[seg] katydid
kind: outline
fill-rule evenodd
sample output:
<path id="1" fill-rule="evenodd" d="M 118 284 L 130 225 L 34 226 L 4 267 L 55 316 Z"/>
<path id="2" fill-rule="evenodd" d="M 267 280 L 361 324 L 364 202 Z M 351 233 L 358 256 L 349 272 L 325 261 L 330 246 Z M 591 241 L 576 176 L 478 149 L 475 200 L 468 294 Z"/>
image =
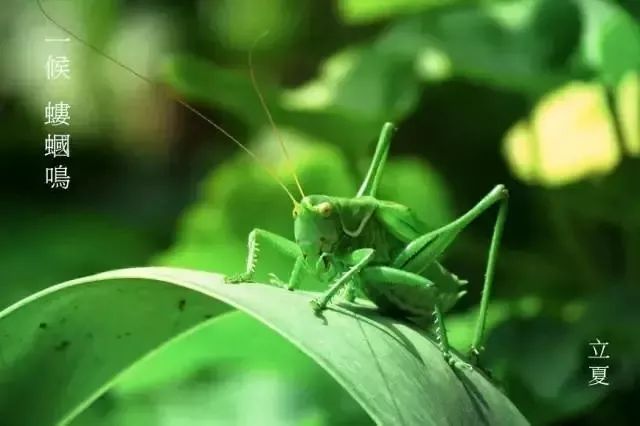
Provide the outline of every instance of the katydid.
<path id="1" fill-rule="evenodd" d="M 287 283 L 272 274 L 272 283 L 294 290 L 301 284 L 302 271 L 304 267 L 326 282 L 328 289 L 320 296 L 311 301 L 312 309 L 318 313 L 324 309 L 342 289 L 348 301 L 352 301 L 358 289 L 382 311 L 391 314 L 417 318 L 433 316 L 439 346 L 446 360 L 453 364 L 458 363 L 452 358 L 442 317 L 465 292 L 463 288 L 466 283 L 441 265 L 438 260 L 460 232 L 482 213 L 495 204 L 500 205 L 490 246 L 480 310 L 470 352 L 474 359 L 479 355 L 483 338 L 489 297 L 493 279 L 497 252 L 506 216 L 508 193 L 504 186 L 498 185 L 470 210 L 452 222 L 430 232 L 408 207 L 394 202 L 380 200 L 375 197 L 388 153 L 394 126 L 387 122 L 383 128 L 370 166 L 362 185 L 353 199 L 326 195 L 302 195 L 300 202 L 294 201 L 293 215 L 295 242 L 263 229 L 255 229 L 249 234 L 246 272 L 227 278 L 228 282 L 245 282 L 253 279 L 258 258 L 258 246 L 268 245 L 292 259 L 294 265 Z"/>
<path id="2" fill-rule="evenodd" d="M 498 204 L 499 208 L 490 245 L 479 314 L 477 320 L 470 354 L 476 362 L 482 347 L 489 298 L 494 275 L 497 252 L 506 216 L 508 193 L 504 186 L 498 185 L 468 211 L 453 222 L 429 232 L 408 207 L 394 202 L 379 200 L 376 196 L 395 127 L 390 122 L 384 125 L 376 147 L 372 161 L 361 187 L 352 199 L 325 195 L 305 195 L 293 167 L 290 167 L 301 197 L 299 202 L 268 166 L 264 165 L 256 155 L 220 126 L 178 97 L 170 95 L 179 103 L 209 123 L 253 158 L 285 191 L 293 203 L 293 222 L 295 241 L 261 229 L 255 229 L 249 233 L 247 265 L 244 272 L 225 279 L 229 284 L 253 280 L 258 258 L 258 246 L 265 244 L 291 258 L 293 267 L 287 283 L 272 274 L 272 282 L 293 291 L 301 285 L 302 269 L 308 269 L 329 286 L 325 292 L 311 302 L 311 309 L 318 313 L 325 309 L 341 290 L 348 301 L 354 301 L 356 293 L 362 293 L 382 311 L 389 314 L 423 318 L 432 316 L 440 349 L 445 359 L 452 365 L 459 364 L 451 355 L 442 314 L 451 309 L 465 292 L 463 288 L 466 283 L 441 265 L 438 260 L 460 232 L 491 206 Z M 150 84 L 154 84 L 151 80 L 101 51 L 58 23 L 46 13 L 39 0 L 36 0 L 44 16 L 60 29 L 107 59 Z M 251 63 L 251 52 L 249 58 L 252 82 L 287 160 L 291 164 L 287 150 L 277 131 L 274 121 L 258 88 Z"/>

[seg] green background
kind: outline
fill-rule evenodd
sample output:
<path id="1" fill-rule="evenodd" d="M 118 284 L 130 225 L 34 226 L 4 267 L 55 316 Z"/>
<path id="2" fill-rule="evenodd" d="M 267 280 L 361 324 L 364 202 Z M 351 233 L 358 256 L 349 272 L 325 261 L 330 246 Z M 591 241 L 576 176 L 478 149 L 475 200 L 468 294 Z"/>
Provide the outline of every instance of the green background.
<path id="1" fill-rule="evenodd" d="M 511 189 L 510 209 L 496 275 L 485 364 L 512 400 L 533 424 L 637 424 L 638 416 L 630 402 L 640 398 L 640 313 L 640 26 L 640 6 L 634 1 L 577 0 L 477 1 L 447 0 L 371 1 L 228 0 L 181 3 L 166 1 L 45 1 L 48 13 L 94 46 L 161 84 L 158 91 L 78 43 L 46 43 L 43 38 L 65 36 L 43 18 L 35 2 L 3 1 L 0 77 L 2 192 L 0 215 L 0 307 L 5 307 L 31 293 L 61 281 L 113 268 L 143 265 L 170 265 L 226 273 L 243 270 L 247 235 L 254 226 L 291 236 L 291 202 L 262 169 L 217 131 L 170 99 L 167 93 L 177 93 L 245 143 L 294 190 L 288 168 L 249 79 L 248 52 L 265 30 L 254 51 L 254 67 L 261 89 L 291 153 L 306 193 L 353 195 L 365 171 L 382 123 L 393 120 L 398 126 L 379 196 L 412 206 L 431 227 L 445 224 L 473 205 L 498 182 Z M 124 375 L 117 384 L 74 421 L 77 425 L 285 424 L 306 425 L 370 424 L 368 417 L 325 373 L 287 342 L 243 314 L 230 314 L 171 344 Z M 489 213 L 461 236 L 443 262 L 469 283 L 469 293 L 447 318 L 453 344 L 462 350 L 470 344 L 493 219 Z M 44 106 L 49 100 L 71 103 L 71 158 L 45 158 Z M 592 349 L 588 344 L 598 338 L 607 342 L 609 386 L 589 386 Z M 71 80 L 46 81 L 45 63 L 49 55 L 67 55 L 71 61 Z M 69 191 L 51 190 L 44 185 L 44 168 L 67 164 L 71 178 Z M 259 276 L 275 271 L 285 276 L 288 265 L 266 252 Z"/>

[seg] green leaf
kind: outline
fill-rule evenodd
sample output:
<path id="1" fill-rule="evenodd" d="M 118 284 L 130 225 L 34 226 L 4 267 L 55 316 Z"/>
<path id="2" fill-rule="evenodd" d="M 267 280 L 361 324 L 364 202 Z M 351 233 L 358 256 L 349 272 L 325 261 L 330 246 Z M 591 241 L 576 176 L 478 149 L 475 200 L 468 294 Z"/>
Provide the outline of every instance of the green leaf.
<path id="1" fill-rule="evenodd" d="M 50 424 L 71 419 L 112 384 L 117 376 L 137 360 L 189 329 L 233 307 L 244 311 L 278 332 L 314 360 L 342 385 L 377 423 L 414 425 L 437 424 L 477 424 L 480 419 L 489 424 L 500 423 L 514 425 L 528 423 L 511 402 L 477 371 L 455 371 L 444 361 L 436 344 L 415 328 L 379 315 L 367 306 L 350 308 L 335 306 L 325 312 L 323 318 L 316 317 L 308 305 L 313 293 L 291 292 L 261 284 L 225 285 L 218 274 L 169 268 L 134 268 L 108 272 L 63 283 L 25 299 L 0 313 L 0 417 L 14 424 Z"/>
<path id="2" fill-rule="evenodd" d="M 376 139 L 384 122 L 390 120 L 396 121 L 405 117 L 416 107 L 419 97 L 418 80 L 413 69 L 413 59 L 404 55 L 397 55 L 390 46 L 378 46 L 374 43 L 363 48 L 342 51 L 329 58 L 321 68 L 316 78 L 294 89 L 284 90 L 272 85 L 260 84 L 260 90 L 278 127 L 292 127 L 313 136 L 341 146 L 349 153 L 360 152 Z M 186 55 L 178 55 L 168 62 L 165 72 L 166 82 L 190 100 L 196 100 L 231 112 L 254 128 L 265 123 L 265 114 L 248 77 L 236 72 L 225 70 L 212 63 Z"/>
<path id="3" fill-rule="evenodd" d="M 313 382 L 301 384 L 295 379 L 283 380 L 276 375 L 263 372 L 253 371 L 216 378 L 216 370 L 210 370 L 188 380 L 139 395 L 122 396 L 109 392 L 108 396 L 100 399 L 71 423 L 74 426 L 142 426 L 146 425 L 161 426 L 187 425 L 192 426 L 228 425 L 247 426 L 301 426 L 312 420 L 316 426 L 328 426 L 332 424 L 327 417 L 332 407 L 327 406 L 322 409 L 301 404 L 309 397 L 305 389 L 317 386 Z M 336 398 L 333 407 L 346 400 L 351 402 L 359 417 L 340 424 L 370 425 L 371 421 L 366 414 L 344 391 L 340 392 L 333 391 L 332 397 Z M 248 401 L 253 406 L 261 409 L 247 409 Z M 265 352 L 263 347 L 259 353 Z M 210 346 L 205 351 L 210 352 Z"/>
<path id="4" fill-rule="evenodd" d="M 204 102 L 231 112 L 247 122 L 255 125 L 259 120 L 263 119 L 264 115 L 248 75 L 222 68 L 211 62 L 200 59 L 191 55 L 177 55 L 166 62 L 163 72 L 164 80 L 179 92 L 192 101 Z M 275 117 L 279 117 L 280 111 L 272 100 L 274 95 L 271 87 L 260 88 L 266 100 Z"/>
<path id="5" fill-rule="evenodd" d="M 552 317 L 538 316 L 530 318 L 514 318 L 501 324 L 495 328 L 487 344 L 485 359 L 494 365 L 497 374 L 498 370 L 507 388 L 522 401 L 520 408 L 534 424 L 548 424 L 575 415 L 600 400 L 609 390 L 606 386 L 588 387 L 588 368 L 583 364 L 589 336 L 581 336 L 579 332 L 580 324 L 570 324 Z"/>
<path id="6" fill-rule="evenodd" d="M 0 293 L 0 307 L 4 307 L 48 286 L 53 282 L 57 282 L 75 276 L 93 273 L 97 271 L 115 268 L 129 264 L 143 263 L 152 255 L 154 248 L 145 238 L 145 233 L 131 226 L 107 217 L 86 212 L 79 213 L 56 211 L 46 212 L 41 207 L 38 214 L 21 211 L 11 212 L 8 204 L 6 213 L 0 219 L 7 230 L 11 230 L 11 238 L 0 238 L 0 279 L 3 283 Z M 27 262 L 38 258 L 38 267 L 26 267 Z"/>
<path id="7" fill-rule="evenodd" d="M 127 371 L 108 392 L 73 421 L 73 425 L 163 426 L 175 424 L 174 417 L 190 412 L 188 425 L 211 424 L 213 412 L 217 424 L 299 426 L 312 417 L 320 415 L 322 420 L 318 425 L 347 424 L 366 425 L 372 422 L 358 404 L 320 366 L 278 334 L 242 311 L 235 311 L 224 315 L 171 342 Z M 248 398 L 265 409 L 248 412 L 244 396 L 237 394 L 248 391 L 254 395 Z M 254 416 L 265 416 L 265 410 L 271 411 L 272 417 L 258 421 Z M 250 390 L 257 387 L 269 386 L 275 389 Z M 137 414 L 131 421 L 125 420 L 133 411 Z"/>
<path id="8" fill-rule="evenodd" d="M 226 48 L 238 51 L 244 54 L 256 45 L 256 40 L 268 29 L 269 37 L 262 37 L 258 47 L 262 49 L 273 49 L 291 42 L 291 38 L 300 30 L 299 17 L 304 15 L 305 3 L 291 0 L 272 0 L 268 2 L 256 2 L 252 0 L 225 0 L 221 1 L 203 1 L 198 9 L 198 17 L 205 22 L 205 27 L 214 35 L 217 42 Z"/>
<path id="9" fill-rule="evenodd" d="M 126 372 L 112 391 L 120 395 L 129 395 L 140 394 L 154 389 L 174 387 L 186 377 L 195 375 L 199 372 L 225 363 L 225 369 L 231 361 L 241 363 L 242 367 L 263 372 L 271 372 L 281 367 L 281 377 L 289 379 L 299 378 L 305 374 L 312 375 L 314 381 L 318 379 L 315 370 L 309 373 L 310 365 L 316 365 L 307 363 L 308 358 L 260 322 L 240 311 L 235 311 L 219 316 L 215 321 L 202 325 L 192 332 L 166 345 L 163 349 Z M 239 341 L 238 336 L 247 335 L 252 338 Z M 269 357 L 264 357 L 264 348 L 269 348 Z M 215 351 L 210 350 L 213 345 L 217 346 Z"/>
<path id="10" fill-rule="evenodd" d="M 616 109 L 620 123 L 623 142 L 625 143 L 625 148 L 628 154 L 632 156 L 640 156 L 640 72 L 630 72 L 621 79 L 616 91 Z"/>
<path id="11" fill-rule="evenodd" d="M 579 4 L 584 18 L 584 28 L 582 46 L 582 52 L 586 63 L 599 72 L 603 80 L 609 84 L 616 85 L 627 72 L 640 69 L 640 27 L 624 9 L 610 2 L 599 0 L 580 0 Z"/>
<path id="12" fill-rule="evenodd" d="M 418 11 L 433 7 L 462 3 L 460 0 L 397 0 L 393 1 L 379 0 L 342 0 L 338 2 L 340 14 L 342 18 L 345 22 L 353 24 L 360 23 L 366 23 L 402 14 L 414 13 Z"/>
<path id="13" fill-rule="evenodd" d="M 514 2 L 492 2 L 479 6 L 450 8 L 440 13 L 426 13 L 421 16 L 407 18 L 397 24 L 393 31 L 400 32 L 414 32 L 422 41 L 417 52 L 417 69 L 422 78 L 429 81 L 451 76 L 471 79 L 490 86 L 532 94 L 541 93 L 559 84 L 567 78 L 568 72 L 563 66 L 571 49 L 574 28 L 576 33 L 575 8 L 568 2 L 559 2 L 552 0 L 525 0 Z M 547 23 L 550 17 L 562 24 L 550 27 Z"/>

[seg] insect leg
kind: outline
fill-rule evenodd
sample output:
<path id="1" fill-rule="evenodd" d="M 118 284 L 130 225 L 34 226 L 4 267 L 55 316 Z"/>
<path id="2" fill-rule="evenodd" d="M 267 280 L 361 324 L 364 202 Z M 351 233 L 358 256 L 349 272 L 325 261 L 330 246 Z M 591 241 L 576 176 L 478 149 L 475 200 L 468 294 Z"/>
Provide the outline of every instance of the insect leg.
<path id="1" fill-rule="evenodd" d="M 503 185 L 498 185 L 474 207 L 453 222 L 418 238 L 409 243 L 393 262 L 394 267 L 417 273 L 421 273 L 435 261 L 454 240 L 458 233 L 472 222 L 481 214 L 494 205 L 499 202 L 499 209 L 492 236 L 486 268 L 479 315 L 476 324 L 473 342 L 470 351 L 472 358 L 476 361 L 481 349 L 481 344 L 483 339 L 489 298 L 493 280 L 497 258 L 497 252 L 506 217 L 507 209 L 508 192 Z"/>
<path id="2" fill-rule="evenodd" d="M 454 221 L 442 227 L 421 236 L 411 241 L 397 257 L 393 262 L 392 266 L 401 269 L 417 273 L 421 273 L 443 254 L 455 239 L 458 234 L 481 214 L 496 203 L 500 201 L 501 207 L 501 211 L 505 208 L 508 195 L 506 188 L 502 185 L 498 185 L 487 195 L 471 209 Z"/>
<path id="3" fill-rule="evenodd" d="M 433 317 L 437 342 L 445 360 L 452 366 L 460 367 L 464 366 L 469 367 L 465 362 L 460 361 L 452 356 L 443 320 L 442 310 L 437 300 L 438 296 L 437 289 L 434 283 L 421 275 L 390 267 L 382 266 L 366 267 L 361 274 L 362 279 L 367 282 L 367 286 L 382 285 L 393 291 L 393 287 L 405 287 L 405 294 L 414 289 L 415 299 L 420 299 L 419 302 L 412 306 L 400 306 L 409 313 L 421 317 L 431 313 Z M 419 293 L 415 292 L 417 289 Z"/>
<path id="4" fill-rule="evenodd" d="M 394 286 L 405 286 L 421 288 L 433 288 L 435 291 L 435 286 L 433 282 L 421 275 L 392 267 L 384 266 L 371 266 L 363 269 L 361 273 L 361 279 L 368 284 L 380 284 Z"/>
<path id="5" fill-rule="evenodd" d="M 347 286 L 344 292 L 344 297 L 347 302 L 352 303 L 354 302 L 356 298 L 358 293 L 358 289 L 360 288 L 360 282 L 358 278 L 359 277 L 353 277 L 349 284 Z"/>
<path id="6" fill-rule="evenodd" d="M 503 230 L 507 212 L 507 192 L 501 202 L 497 218 L 495 223 L 488 256 L 484 279 L 484 283 L 482 292 L 480 309 L 476 323 L 473 341 L 470 350 L 470 355 L 474 363 L 478 364 L 478 357 L 481 351 L 486 323 L 486 318 L 490 293 L 493 281 L 497 259 L 497 253 Z"/>
<path id="7" fill-rule="evenodd" d="M 271 279 L 271 283 L 285 288 L 291 291 L 295 290 L 300 284 L 300 273 L 304 267 L 305 263 L 304 257 L 301 254 L 296 257 L 296 260 L 290 276 L 288 284 L 283 282 L 274 274 L 270 274 Z"/>
<path id="8" fill-rule="evenodd" d="M 436 335 L 439 347 L 445 359 L 451 366 L 458 367 L 471 368 L 470 365 L 453 357 L 450 348 L 444 323 L 442 311 L 439 304 L 435 304 L 433 311 L 433 317 Z"/>
<path id="9" fill-rule="evenodd" d="M 319 298 L 314 299 L 310 302 L 315 312 L 319 312 L 325 309 L 327 305 L 334 295 L 350 282 L 354 275 L 358 273 L 373 259 L 375 251 L 372 249 L 360 249 L 352 253 L 352 257 L 355 261 L 353 265 L 347 271 L 340 275 L 334 284 Z"/>
<path id="10" fill-rule="evenodd" d="M 357 193 L 356 197 L 365 196 L 375 196 L 382 173 L 389 149 L 391 141 L 391 137 L 395 128 L 392 123 L 388 122 L 384 124 L 384 125 L 380 135 L 372 161 L 364 181 Z"/>
<path id="11" fill-rule="evenodd" d="M 348 286 L 344 297 L 347 302 L 353 303 L 355 300 L 357 295 L 356 288 L 355 286 Z"/>
<path id="12" fill-rule="evenodd" d="M 253 278 L 258 259 L 260 248 L 263 242 L 267 243 L 280 252 L 292 258 L 302 257 L 299 248 L 296 243 L 281 236 L 268 231 L 256 228 L 250 232 L 248 239 L 248 253 L 245 272 L 233 276 L 225 277 L 225 282 L 230 283 L 235 283 L 251 281 Z M 294 271 L 296 269 L 294 265 Z"/>

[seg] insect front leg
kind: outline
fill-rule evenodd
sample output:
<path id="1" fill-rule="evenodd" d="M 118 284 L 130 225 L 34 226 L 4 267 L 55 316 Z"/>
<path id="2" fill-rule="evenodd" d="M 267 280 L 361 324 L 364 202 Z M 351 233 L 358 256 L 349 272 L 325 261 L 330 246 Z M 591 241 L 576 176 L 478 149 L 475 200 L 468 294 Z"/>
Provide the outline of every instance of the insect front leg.
<path id="1" fill-rule="evenodd" d="M 319 298 L 314 299 L 310 302 L 315 312 L 319 312 L 325 309 L 327 305 L 336 293 L 351 282 L 354 276 L 360 272 L 373 258 L 375 253 L 374 249 L 360 249 L 353 252 L 351 256 L 352 260 L 350 268 L 338 277 L 335 283 Z"/>
<path id="2" fill-rule="evenodd" d="M 299 287 L 301 280 L 301 272 L 304 268 L 306 264 L 304 258 L 300 253 L 297 257 L 293 268 L 290 277 L 288 284 L 281 280 L 273 273 L 269 274 L 271 279 L 271 283 L 287 289 L 288 290 L 292 291 Z"/>
<path id="3" fill-rule="evenodd" d="M 253 280 L 261 246 L 265 243 L 289 257 L 296 260 L 291 278 L 296 278 L 300 275 L 294 272 L 300 269 L 301 255 L 299 248 L 294 242 L 274 233 L 260 229 L 255 229 L 250 232 L 248 239 L 248 253 L 245 272 L 224 278 L 226 283 L 232 283 L 249 282 Z"/>

